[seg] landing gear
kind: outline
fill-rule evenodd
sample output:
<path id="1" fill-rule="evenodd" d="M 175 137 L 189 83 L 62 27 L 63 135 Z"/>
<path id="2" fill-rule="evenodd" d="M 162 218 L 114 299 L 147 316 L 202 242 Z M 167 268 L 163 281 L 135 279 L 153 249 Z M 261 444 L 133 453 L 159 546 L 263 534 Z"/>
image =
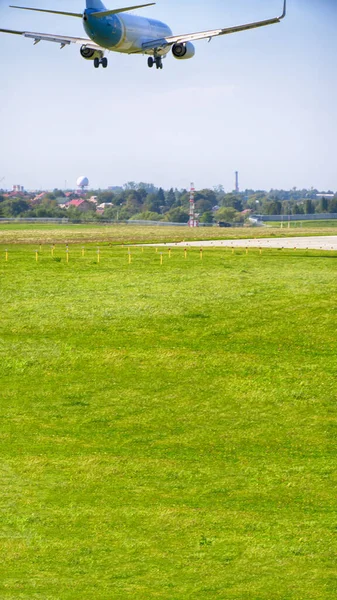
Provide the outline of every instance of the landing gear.
<path id="1" fill-rule="evenodd" d="M 162 58 L 161 56 L 156 56 L 153 58 L 154 57 L 149 57 L 148 60 L 148 67 L 151 68 L 155 65 L 154 64 L 156 65 L 156 69 L 163 69 L 163 65 Z"/>
<path id="2" fill-rule="evenodd" d="M 96 57 L 94 60 L 94 66 L 96 69 L 99 68 L 99 67 L 101 64 L 103 68 L 107 68 L 108 64 L 108 60 L 106 57 L 98 58 Z"/>

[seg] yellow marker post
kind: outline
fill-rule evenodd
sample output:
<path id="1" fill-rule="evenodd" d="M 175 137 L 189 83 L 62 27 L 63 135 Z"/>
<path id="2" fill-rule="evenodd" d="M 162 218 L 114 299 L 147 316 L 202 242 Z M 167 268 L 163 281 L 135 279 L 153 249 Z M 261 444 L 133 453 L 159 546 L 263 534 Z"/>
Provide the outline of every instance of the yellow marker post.
<path id="1" fill-rule="evenodd" d="M 81 250 L 82 257 L 84 257 L 85 251 L 84 247 L 82 247 L 82 252 Z"/>
<path id="2" fill-rule="evenodd" d="M 187 250 L 185 247 L 184 252 L 184 258 L 187 259 Z"/>
<path id="3" fill-rule="evenodd" d="M 203 250 L 204 249 L 200 248 L 200 260 L 203 260 Z"/>
<path id="4" fill-rule="evenodd" d="M 6 248 L 5 253 L 5 261 L 8 262 L 8 251 Z"/>
<path id="5" fill-rule="evenodd" d="M 35 253 L 36 262 L 38 262 L 38 258 L 39 254 L 38 256 L 38 250 L 36 250 Z"/>
<path id="6" fill-rule="evenodd" d="M 51 256 L 54 257 L 54 246 L 51 246 Z"/>
<path id="7" fill-rule="evenodd" d="M 248 255 L 248 247 L 246 247 L 246 255 Z"/>
<path id="8" fill-rule="evenodd" d="M 132 257 L 130 251 L 128 254 L 128 262 L 130 265 L 132 261 Z"/>
<path id="9" fill-rule="evenodd" d="M 170 247 L 168 251 L 169 259 L 171 258 L 171 249 Z"/>
<path id="10" fill-rule="evenodd" d="M 67 246 L 66 251 L 66 262 L 69 263 L 69 250 Z"/>
<path id="11" fill-rule="evenodd" d="M 100 250 L 98 247 L 97 252 L 97 261 L 99 265 L 100 262 Z"/>
<path id="12" fill-rule="evenodd" d="M 158 248 L 156 246 L 156 253 L 158 253 Z"/>
<path id="13" fill-rule="evenodd" d="M 260 248 L 259 251 L 260 251 L 260 255 L 262 255 L 262 248 Z"/>
<path id="14" fill-rule="evenodd" d="M 163 254 L 161 251 L 160 256 L 160 264 L 163 265 Z"/>

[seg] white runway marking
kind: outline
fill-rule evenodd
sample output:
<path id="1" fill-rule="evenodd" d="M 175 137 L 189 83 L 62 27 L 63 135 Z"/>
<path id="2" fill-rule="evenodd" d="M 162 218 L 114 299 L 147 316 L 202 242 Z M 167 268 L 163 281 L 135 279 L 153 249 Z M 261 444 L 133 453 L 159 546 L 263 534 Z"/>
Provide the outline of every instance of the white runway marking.
<path id="1" fill-rule="evenodd" d="M 325 250 L 330 250 L 337 251 L 337 236 L 314 236 L 310 237 L 274 238 L 263 238 L 234 240 L 190 241 L 176 243 L 154 244 L 150 244 L 150 246 L 167 247 L 212 247 L 217 248 L 221 247 L 266 248 L 304 249 Z"/>

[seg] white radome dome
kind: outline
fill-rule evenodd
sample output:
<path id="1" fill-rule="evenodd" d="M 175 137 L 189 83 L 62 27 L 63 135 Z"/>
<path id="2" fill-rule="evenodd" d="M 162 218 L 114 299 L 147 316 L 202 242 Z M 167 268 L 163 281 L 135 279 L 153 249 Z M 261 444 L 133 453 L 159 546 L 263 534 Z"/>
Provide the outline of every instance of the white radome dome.
<path id="1" fill-rule="evenodd" d="M 82 176 L 77 179 L 77 186 L 80 187 L 87 187 L 89 185 L 89 181 L 87 177 L 83 176 Z"/>

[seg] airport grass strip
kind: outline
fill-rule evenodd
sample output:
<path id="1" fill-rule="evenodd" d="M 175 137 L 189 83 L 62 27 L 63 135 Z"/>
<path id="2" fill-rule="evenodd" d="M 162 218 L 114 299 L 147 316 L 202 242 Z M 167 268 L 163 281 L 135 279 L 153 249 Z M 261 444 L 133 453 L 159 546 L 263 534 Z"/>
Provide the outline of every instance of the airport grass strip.
<path id="1" fill-rule="evenodd" d="M 65 247 L 58 247 L 52 257 L 50 246 L 11 246 L 7 263 L 2 246 L 0 263 L 1 489 L 0 495 L 2 560 L 0 566 L 0 598 L 6 600 L 161 599 L 170 600 L 333 600 L 336 596 L 336 390 L 337 260 L 333 253 L 274 251 L 205 250 L 201 261 L 199 250 L 165 252 L 163 265 L 155 248 L 133 249 L 131 264 L 127 248 L 103 247 L 98 265 L 97 245 L 69 247 L 70 260 L 67 265 Z"/>

